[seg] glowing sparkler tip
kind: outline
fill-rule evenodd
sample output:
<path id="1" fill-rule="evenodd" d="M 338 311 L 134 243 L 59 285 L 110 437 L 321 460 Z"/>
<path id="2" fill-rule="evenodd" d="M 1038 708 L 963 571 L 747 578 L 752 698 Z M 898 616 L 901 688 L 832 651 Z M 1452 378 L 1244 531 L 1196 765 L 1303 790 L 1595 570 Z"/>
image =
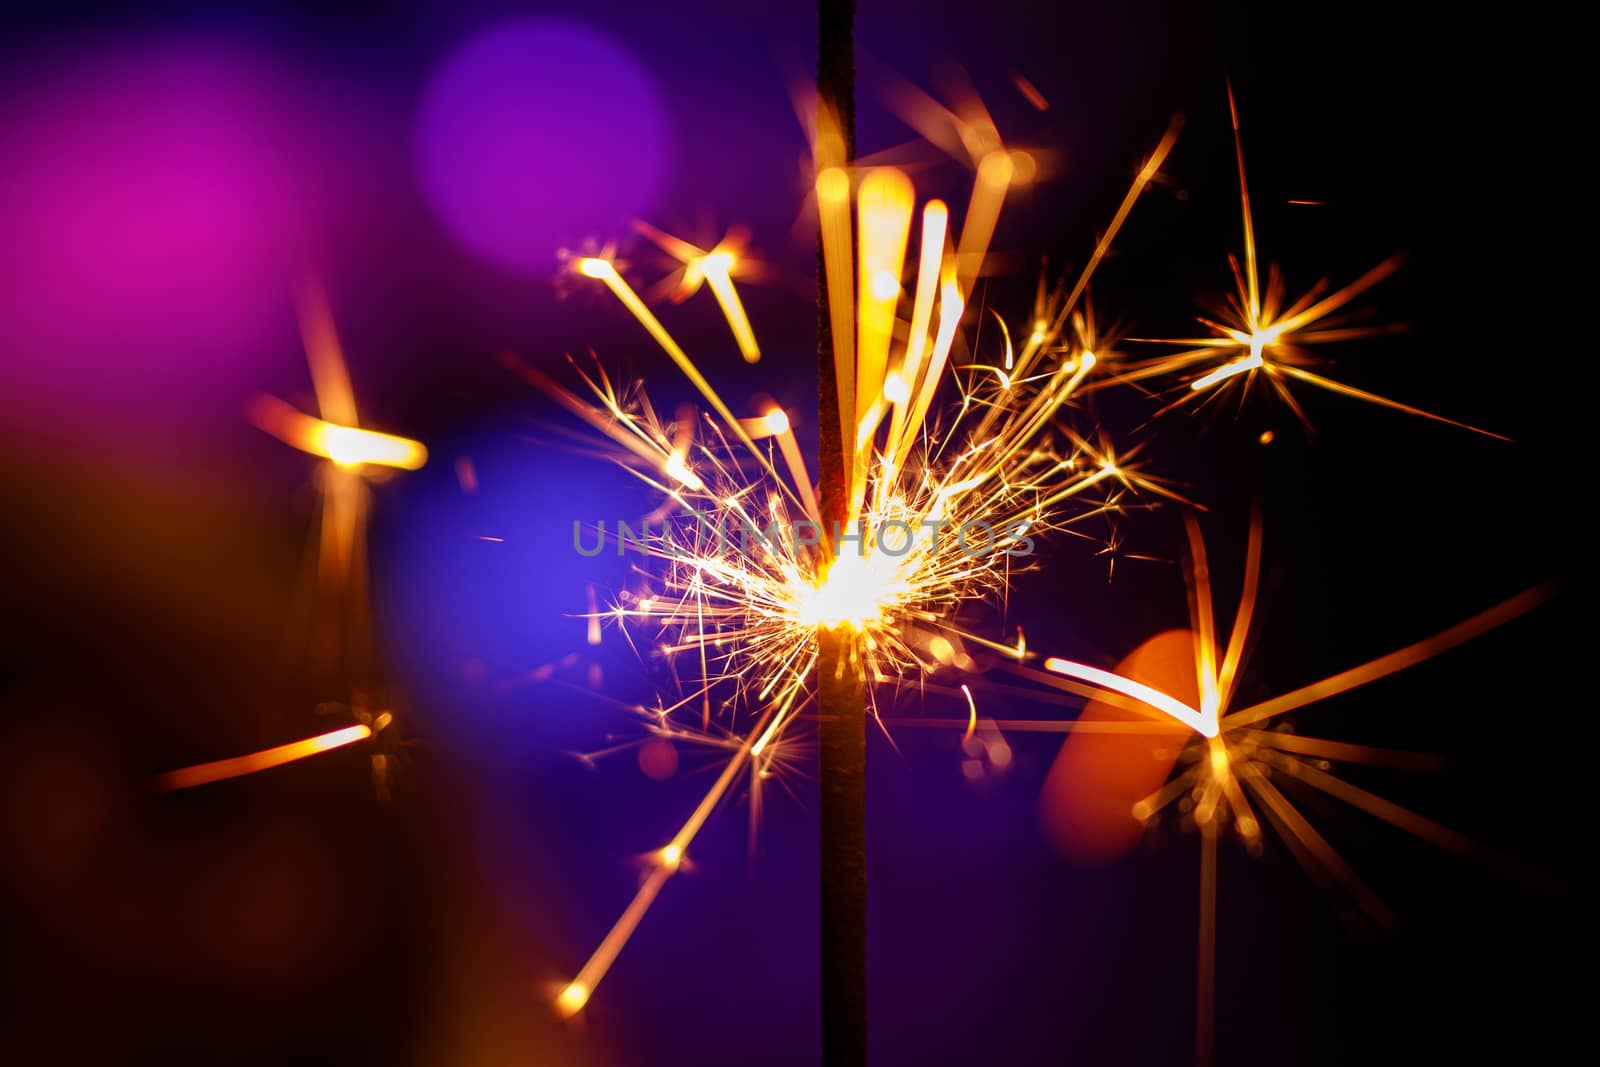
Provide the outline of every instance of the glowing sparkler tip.
<path id="1" fill-rule="evenodd" d="M 427 448 L 419 442 L 407 438 L 335 423 L 304 414 L 282 401 L 270 396 L 257 396 L 251 404 L 250 418 L 260 428 L 302 451 L 328 459 L 342 469 L 355 469 L 367 464 L 412 470 L 422 467 L 428 458 Z"/>
<path id="2" fill-rule="evenodd" d="M 670 843 L 661 849 L 658 855 L 659 865 L 666 870 L 675 871 L 679 868 L 683 858 L 683 850 L 677 843 Z"/>
<path id="3" fill-rule="evenodd" d="M 703 482 L 687 465 L 682 455 L 675 452 L 668 457 L 663 466 L 665 473 L 679 483 L 694 491 L 702 491 L 705 487 Z"/>
<path id="4" fill-rule="evenodd" d="M 1009 152 L 1009 161 L 1011 165 L 1011 181 L 1017 185 L 1026 185 L 1032 182 L 1038 173 L 1038 162 L 1032 154 L 1021 150 Z"/>
<path id="5" fill-rule="evenodd" d="M 604 279 L 616 274 L 616 269 L 613 263 L 607 259 L 591 257 L 584 257 L 577 261 L 577 271 L 587 277 L 598 279 Z"/>
<path id="6" fill-rule="evenodd" d="M 790 420 L 782 409 L 775 408 L 764 416 L 764 424 L 767 431 L 773 435 L 783 434 L 790 429 Z"/>
<path id="7" fill-rule="evenodd" d="M 571 1018 L 584 1008 L 590 996 L 590 990 L 579 982 L 572 982 L 563 988 L 557 999 L 557 1006 L 563 1017 Z"/>
<path id="8" fill-rule="evenodd" d="M 327 423 L 322 426 L 320 449 L 334 464 L 347 469 L 372 464 L 411 470 L 418 469 L 426 463 L 427 449 L 420 443 L 401 437 Z"/>
<path id="9" fill-rule="evenodd" d="M 1011 182 L 1015 172 L 1015 162 L 1010 154 L 1002 150 L 996 150 L 985 156 L 979 165 L 978 174 L 980 181 L 990 186 L 1002 186 Z"/>
<path id="10" fill-rule="evenodd" d="M 843 168 L 831 167 L 822 171 L 817 177 L 816 187 L 819 198 L 829 203 L 842 203 L 848 201 L 850 189 L 849 179 Z"/>

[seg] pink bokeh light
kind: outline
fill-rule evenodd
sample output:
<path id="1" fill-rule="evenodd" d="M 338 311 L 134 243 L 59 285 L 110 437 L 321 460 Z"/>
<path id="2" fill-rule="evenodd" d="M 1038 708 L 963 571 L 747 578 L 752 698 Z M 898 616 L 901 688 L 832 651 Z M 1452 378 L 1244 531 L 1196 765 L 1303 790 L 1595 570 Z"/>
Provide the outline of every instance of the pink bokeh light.
<path id="1" fill-rule="evenodd" d="M 289 293 L 303 239 L 313 223 L 315 187 L 303 136 L 289 105 L 291 80 L 264 53 L 230 40 L 184 37 L 93 42 L 63 49 L 10 78 L 0 105 L 0 301 L 8 331 L 4 404 L 25 414 L 84 419 L 135 413 L 147 402 L 189 401 L 248 381 L 250 370 L 289 319 Z"/>

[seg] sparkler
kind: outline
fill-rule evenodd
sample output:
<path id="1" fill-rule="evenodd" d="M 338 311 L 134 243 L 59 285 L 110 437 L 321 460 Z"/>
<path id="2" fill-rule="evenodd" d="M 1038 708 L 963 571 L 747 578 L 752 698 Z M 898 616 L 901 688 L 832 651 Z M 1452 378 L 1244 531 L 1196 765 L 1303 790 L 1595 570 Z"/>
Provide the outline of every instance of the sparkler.
<path id="1" fill-rule="evenodd" d="M 322 287 L 307 283 L 297 295 L 302 332 L 319 412 L 311 416 L 276 398 L 260 394 L 251 403 L 248 416 L 258 427 L 296 448 L 326 460 L 320 473 L 321 503 L 320 548 L 316 561 L 320 588 L 329 595 L 312 617 L 313 626 L 322 626 L 328 640 L 314 642 L 319 653 L 346 644 L 359 655 L 365 650 L 368 613 L 365 553 L 369 479 L 394 470 L 417 470 L 425 464 L 428 450 L 418 441 L 360 427 L 354 393 L 328 302 Z M 390 710 L 372 712 L 355 707 L 356 724 L 258 752 L 166 772 L 157 779 L 156 787 L 163 791 L 189 788 L 263 771 L 363 741 L 378 739 L 394 721 Z M 373 783 L 380 797 L 387 795 L 390 755 L 375 751 L 371 757 Z"/>
<path id="2" fill-rule="evenodd" d="M 1038 324 L 1019 353 L 1008 350 L 1005 373 L 983 364 L 954 366 L 969 285 L 985 256 L 1010 164 L 980 163 L 960 239 L 950 242 L 948 208 L 937 199 L 918 206 L 910 178 L 893 167 L 847 168 L 838 122 L 825 112 L 815 141 L 816 189 L 840 424 L 852 431 L 842 435 L 840 519 L 824 525 L 831 509 L 816 493 L 783 411 L 737 418 L 609 258 L 578 258 L 572 269 L 605 285 L 698 389 L 711 413 L 663 423 L 638 387 L 615 385 L 602 370 L 581 371 L 587 399 L 518 361 L 516 370 L 617 445 L 613 458 L 669 503 L 662 530 L 645 544 L 660 589 L 620 600 L 603 618 L 660 635 L 659 651 L 670 663 L 686 658 L 696 669 L 686 697 L 663 714 L 699 712 L 701 731 L 710 726 L 712 701 L 755 720 L 724 770 L 684 828 L 661 852 L 629 908 L 574 979 L 555 996 L 560 1012 L 580 1011 L 740 770 L 749 770 L 754 792 L 817 694 L 812 687 L 846 686 L 845 698 L 872 704 L 875 685 L 930 673 L 955 659 L 963 635 L 949 622 L 961 604 L 1003 594 L 1012 569 L 1037 535 L 1103 511 L 1118 492 L 1161 488 L 1105 445 L 1053 430 L 1054 418 L 1097 369 L 1095 352 L 1074 347 L 1070 335 L 1084 326 L 1076 305 L 1128 212 L 1174 145 L 1176 123 L 1153 150 L 1075 285 L 1042 298 Z M 956 383 L 961 401 L 948 416 L 932 417 L 935 394 L 947 379 Z M 965 551 L 967 538 L 982 529 L 982 551 Z M 840 651 L 837 663 L 824 661 L 830 642 Z M 998 146 L 985 159 L 1011 158 Z M 788 533 L 808 523 L 813 536 Z"/>

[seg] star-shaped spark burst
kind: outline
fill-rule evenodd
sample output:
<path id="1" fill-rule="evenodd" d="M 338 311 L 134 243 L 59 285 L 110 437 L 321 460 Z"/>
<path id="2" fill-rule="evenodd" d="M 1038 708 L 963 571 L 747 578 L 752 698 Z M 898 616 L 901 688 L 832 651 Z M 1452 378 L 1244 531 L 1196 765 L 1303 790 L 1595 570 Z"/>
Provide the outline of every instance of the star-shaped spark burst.
<path id="1" fill-rule="evenodd" d="M 1244 262 L 1229 254 L 1235 289 L 1210 317 L 1197 318 L 1211 336 L 1170 339 L 1138 339 L 1149 343 L 1179 346 L 1184 350 L 1171 355 L 1125 364 L 1119 369 L 1118 380 L 1134 381 L 1176 373 L 1185 375 L 1185 391 L 1171 407 L 1200 396 L 1202 403 L 1221 395 L 1230 384 L 1240 382 L 1246 390 L 1257 379 L 1264 381 L 1308 430 L 1311 422 L 1288 386 L 1297 381 L 1326 391 L 1504 440 L 1503 436 L 1337 381 L 1311 369 L 1326 364 L 1311 349 L 1329 343 L 1402 331 L 1400 325 L 1356 325 L 1349 313 L 1350 303 L 1399 269 L 1403 257 L 1391 256 L 1346 285 L 1332 291 L 1326 278 L 1292 301 L 1287 299 L 1282 276 L 1276 264 L 1269 267 L 1266 287 L 1262 286 L 1237 108 L 1230 83 L 1228 97 L 1240 187 Z"/>
<path id="2" fill-rule="evenodd" d="M 1432 756 L 1306 736 L 1290 730 L 1284 716 L 1423 662 L 1513 620 L 1543 603 L 1554 591 L 1550 584 L 1530 589 L 1445 630 L 1393 652 L 1270 699 L 1234 709 L 1234 698 L 1245 667 L 1259 588 L 1262 542 L 1259 517 L 1252 525 L 1239 604 L 1225 644 L 1217 624 L 1204 542 L 1197 521 L 1188 515 L 1194 702 L 1121 674 L 1057 657 L 1045 658 L 1042 671 L 1021 664 L 1033 658 L 1019 646 L 1012 654 L 1014 671 L 1033 680 L 1132 711 L 1144 720 L 1109 722 L 1093 718 L 1055 724 L 1061 732 L 1151 733 L 1164 742 L 1174 720 L 1194 732 L 1176 755 L 1175 770 L 1161 788 L 1132 804 L 1132 817 L 1144 824 L 1173 808 L 1184 810 L 1202 835 L 1196 1051 L 1198 1063 L 1210 1063 L 1213 1019 L 1217 843 L 1230 827 L 1248 847 L 1260 844 L 1263 818 L 1272 825 L 1313 879 L 1356 905 L 1371 920 L 1385 925 L 1390 918 L 1385 906 L 1279 786 L 1286 784 L 1323 793 L 1434 845 L 1460 855 L 1519 866 L 1490 853 L 1460 833 L 1332 774 L 1330 762 L 1417 769 L 1434 765 Z M 1041 723 L 1010 723 L 1011 727 L 1040 729 Z"/>

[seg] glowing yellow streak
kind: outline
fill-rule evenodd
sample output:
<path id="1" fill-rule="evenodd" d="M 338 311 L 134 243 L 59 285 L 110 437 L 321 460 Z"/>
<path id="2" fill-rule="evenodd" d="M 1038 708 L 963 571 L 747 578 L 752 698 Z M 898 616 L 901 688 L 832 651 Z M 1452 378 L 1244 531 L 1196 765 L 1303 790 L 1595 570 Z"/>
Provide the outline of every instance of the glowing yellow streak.
<path id="1" fill-rule="evenodd" d="M 345 361 L 325 291 L 320 284 L 309 280 L 298 288 L 296 300 L 302 339 L 305 347 L 320 416 L 332 423 L 348 426 L 360 425 L 356 405 Z"/>
<path id="2" fill-rule="evenodd" d="M 845 473 L 852 469 L 854 444 L 849 430 L 856 425 L 855 404 L 855 352 L 852 244 L 850 209 L 850 178 L 841 167 L 827 167 L 816 178 L 816 192 L 827 289 L 839 408 L 839 422 Z"/>
<path id="3" fill-rule="evenodd" d="M 790 474 L 800 494 L 802 504 L 808 517 L 821 525 L 821 515 L 813 484 L 809 476 L 804 458 L 787 416 L 778 408 L 767 416 L 770 425 L 775 416 L 782 419 L 782 428 L 776 432 L 780 450 Z M 825 544 L 829 540 L 828 531 L 824 530 L 821 535 Z"/>
<path id="4" fill-rule="evenodd" d="M 975 733 L 977 725 L 977 711 L 975 701 L 969 687 L 964 683 L 960 687 L 968 702 L 969 708 L 969 716 L 966 731 L 963 737 L 963 745 L 971 740 Z"/>
<path id="5" fill-rule="evenodd" d="M 1434 754 L 1390 749 L 1333 741 L 1280 731 L 1252 729 L 1246 727 L 1228 731 L 1231 736 L 1239 736 L 1256 745 L 1301 755 L 1309 755 L 1319 759 L 1420 771 L 1437 771 L 1446 764 L 1442 758 Z"/>
<path id="6" fill-rule="evenodd" d="M 777 476 L 763 453 L 757 448 L 740 423 L 688 356 L 620 274 L 609 260 L 589 257 L 578 261 L 578 271 L 585 276 L 601 280 L 645 328 L 723 420 L 728 427 L 771 474 Z"/>
<path id="7" fill-rule="evenodd" d="M 1266 776 L 1254 775 L 1247 780 L 1253 792 L 1263 801 L 1264 809 L 1291 845 L 1298 843 L 1304 855 L 1313 858 L 1347 890 L 1351 896 L 1373 919 L 1381 924 L 1387 924 L 1393 919 L 1388 910 L 1325 839 L 1288 800 Z"/>
<path id="8" fill-rule="evenodd" d="M 641 219 L 636 219 L 633 224 L 635 229 L 661 248 L 669 255 L 685 265 L 685 290 L 691 294 L 698 286 L 698 278 L 694 277 L 693 263 L 708 254 L 706 250 L 662 230 Z"/>
<path id="9" fill-rule="evenodd" d="M 853 426 L 860 423 L 877 402 L 884 380 L 900 290 L 900 284 L 914 204 L 914 191 L 910 180 L 895 168 L 874 168 L 863 178 L 857 196 L 859 247 L 858 251 L 857 350 Z"/>
<path id="10" fill-rule="evenodd" d="M 958 282 L 963 292 L 970 292 L 980 271 L 996 226 L 1001 208 L 1013 175 L 1014 165 L 1009 153 L 998 149 L 987 153 L 980 162 L 957 247 Z"/>
<path id="11" fill-rule="evenodd" d="M 681 484 L 697 491 L 704 489 L 704 483 L 687 465 L 683 454 L 677 451 L 673 451 L 663 465 L 663 472 Z"/>
<path id="12" fill-rule="evenodd" d="M 1029 512 L 1051 507 L 1085 491 L 1105 480 L 1120 476 L 1122 472 L 1113 465 L 1106 464 L 1092 474 L 1068 485 L 1064 488 L 1043 499 L 1029 505 Z"/>
<path id="13" fill-rule="evenodd" d="M 1498 858 L 1469 837 L 1299 760 L 1287 758 L 1273 762 L 1310 785 L 1354 807 L 1440 848 L 1468 858 Z"/>
<path id="14" fill-rule="evenodd" d="M 922 217 L 920 256 L 906 353 L 902 366 L 902 375 L 908 386 L 914 390 L 921 380 L 924 357 L 927 353 L 933 305 L 940 286 L 940 271 L 947 236 L 948 210 L 943 201 L 933 200 L 925 205 Z"/>
<path id="15" fill-rule="evenodd" d="M 1169 695 L 1151 687 L 1108 671 L 1052 656 L 1043 663 L 1046 670 L 1061 675 L 1082 679 L 1102 688 L 1125 695 L 1168 716 L 1208 738 L 1218 735 L 1217 725 L 1200 712 Z"/>
<path id="16" fill-rule="evenodd" d="M 156 788 L 162 792 L 199 786 L 266 770 L 370 738 L 374 733 L 368 725 L 360 724 L 246 755 L 183 768 L 162 774 L 156 781 Z"/>
<path id="17" fill-rule="evenodd" d="M 729 252 L 715 252 L 698 260 L 699 270 L 711 288 L 728 322 L 745 362 L 753 364 L 759 362 L 760 352 L 751 325 L 731 277 L 735 257 Z"/>
<path id="18" fill-rule="evenodd" d="M 1219 709 L 1226 706 L 1231 696 L 1243 656 L 1258 593 L 1262 546 L 1262 523 L 1259 513 L 1253 516 L 1248 539 L 1243 585 L 1233 625 L 1229 633 L 1229 640 L 1218 675 Z"/>
<path id="19" fill-rule="evenodd" d="M 658 862 L 647 877 L 628 906 L 572 981 L 563 988 L 556 998 L 557 1011 L 565 1017 L 571 1017 L 584 1007 L 666 882 L 679 868 L 679 863 Z M 759 755 L 769 742 L 780 719 L 776 705 L 766 712 L 748 738 L 736 751 L 687 821 L 662 852 L 663 860 L 670 850 L 681 861 L 691 843 L 738 773 L 753 755 Z"/>
<path id="20" fill-rule="evenodd" d="M 328 422 L 305 414 L 276 398 L 262 395 L 253 399 L 249 412 L 250 418 L 258 427 L 297 449 L 328 459 L 344 469 L 372 465 L 411 470 L 419 469 L 427 460 L 427 450 L 421 443 L 407 438 Z"/>
<path id="21" fill-rule="evenodd" d="M 944 267 L 940 299 L 940 320 L 933 348 L 915 405 L 905 422 L 898 446 L 893 447 L 891 453 L 892 469 L 898 470 L 913 442 L 915 433 L 923 423 L 943 374 L 964 310 L 964 302 L 953 272 L 953 263 Z"/>
<path id="22" fill-rule="evenodd" d="M 1004 344 L 1004 363 L 1005 373 L 1000 375 L 1004 388 L 1009 390 L 1010 386 L 1009 372 L 1014 371 L 1015 354 L 1009 328 L 1004 319 L 995 309 L 990 307 L 990 311 L 1000 328 Z"/>
<path id="23" fill-rule="evenodd" d="M 773 437 L 778 435 L 788 428 L 787 416 L 775 408 L 769 415 L 755 418 L 747 418 L 740 421 L 745 430 L 753 440 L 761 440 Z M 773 416 L 782 416 L 781 425 Z"/>
<path id="24" fill-rule="evenodd" d="M 958 161 L 969 163 L 979 157 L 985 149 L 979 140 L 980 134 L 960 115 L 905 79 L 893 74 L 886 76 L 885 105 L 924 140 Z"/>
<path id="25" fill-rule="evenodd" d="M 1023 451 L 1032 438 L 1046 426 L 1062 403 L 1073 393 L 1098 361 L 1092 352 L 1084 352 L 1077 361 L 1063 362 L 1051 377 L 1051 385 L 1035 396 L 1024 411 L 1016 416 L 1003 435 L 1006 445 L 1003 451 L 990 457 L 990 474 L 997 472 Z M 1125 478 L 1125 473 L 1107 459 L 1095 475 L 1034 504 L 1034 510 L 1045 507 L 1074 495 L 1105 477 Z M 1001 408 L 997 405 L 989 411 L 991 416 Z M 985 426 L 993 421 L 986 415 Z"/>
<path id="26" fill-rule="evenodd" d="M 568 410 L 609 438 L 691 490 L 702 491 L 705 487 L 700 478 L 687 468 L 682 455 L 667 452 L 661 444 L 642 435 L 633 421 L 613 407 L 609 418 L 533 366 L 508 355 L 501 360 L 507 367 L 550 396 Z"/>
<path id="27" fill-rule="evenodd" d="M 1252 333 L 1259 327 L 1261 312 L 1256 248 L 1237 109 L 1230 80 L 1227 89 L 1233 135 L 1235 143 L 1237 167 L 1239 176 L 1244 233 L 1245 277 L 1247 288 L 1246 321 Z"/>
<path id="28" fill-rule="evenodd" d="M 1546 601 L 1554 592 L 1553 585 L 1546 584 L 1530 589 L 1439 633 L 1384 656 L 1269 700 L 1225 716 L 1221 723 L 1229 730 L 1253 724 L 1306 705 L 1347 691 L 1422 662 L 1481 635 L 1526 613 Z"/>
<path id="29" fill-rule="evenodd" d="M 1304 309 L 1290 313 L 1270 327 L 1279 336 L 1293 333 L 1337 310 L 1396 271 L 1403 261 L 1403 257 L 1397 255 L 1385 260 L 1345 286 Z M 1333 336 L 1322 336 L 1321 340 L 1338 340 L 1342 331 L 1329 331 Z M 1297 338 L 1302 341 L 1309 340 L 1305 334 Z"/>
<path id="30" fill-rule="evenodd" d="M 1263 357 L 1257 353 L 1225 364 L 1190 383 L 1190 389 L 1197 392 L 1239 375 L 1261 368 L 1264 363 Z"/>
<path id="31" fill-rule="evenodd" d="M 1059 310 L 1048 336 L 1058 335 L 1067 324 L 1071 315 L 1094 273 L 1108 251 L 1139 197 L 1157 173 L 1174 145 L 1182 125 L 1182 119 L 1175 118 L 1135 179 L 1072 289 Z M 1026 374 L 1037 355 L 1043 350 L 1041 344 L 1030 341 L 1018 359 L 1018 374 Z"/>

